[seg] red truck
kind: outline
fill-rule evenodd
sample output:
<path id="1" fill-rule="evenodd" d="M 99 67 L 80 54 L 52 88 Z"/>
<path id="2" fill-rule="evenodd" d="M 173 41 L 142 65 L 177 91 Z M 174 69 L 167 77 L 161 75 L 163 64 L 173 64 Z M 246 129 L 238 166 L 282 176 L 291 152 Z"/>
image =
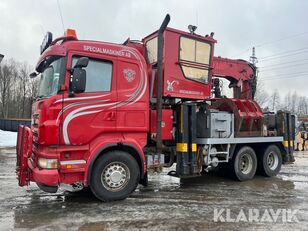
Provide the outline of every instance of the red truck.
<path id="1" fill-rule="evenodd" d="M 204 172 L 218 167 L 228 170 L 238 181 L 251 180 L 257 171 L 266 176 L 273 176 L 279 173 L 282 164 L 293 162 L 294 118 L 289 112 L 281 112 L 264 114 L 254 99 L 256 84 L 256 67 L 245 60 L 233 60 L 214 56 L 215 39 L 212 34 L 203 36 L 195 33 L 196 27 L 189 25 L 189 33 L 167 27 L 171 17 L 167 15 L 159 30 L 138 41 L 128 39 L 122 44 L 82 40 L 78 40 L 74 30 L 68 29 L 64 36 L 53 40 L 50 31 L 46 36 L 41 46 L 41 55 L 32 78 L 40 74 L 39 96 L 33 106 L 31 127 L 20 126 L 18 133 L 16 170 L 20 187 L 27 185 L 31 182 L 36 182 L 39 188 L 47 192 L 56 192 L 61 185 L 77 191 L 89 186 L 95 196 L 103 201 L 119 200 L 128 197 L 139 184 L 147 185 L 148 181 L 147 173 L 149 168 L 169 167 L 176 162 L 176 171 L 169 172 L 172 176 L 184 178 L 200 176 Z M 221 94 L 221 78 L 229 79 L 234 98 L 227 98 Z"/>

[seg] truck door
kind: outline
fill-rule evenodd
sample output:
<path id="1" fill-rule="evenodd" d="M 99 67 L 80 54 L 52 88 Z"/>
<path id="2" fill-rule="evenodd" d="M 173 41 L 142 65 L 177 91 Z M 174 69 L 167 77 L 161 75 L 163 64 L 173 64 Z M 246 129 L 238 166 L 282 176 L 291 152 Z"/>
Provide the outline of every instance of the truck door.
<path id="1" fill-rule="evenodd" d="M 124 137 L 126 133 L 129 138 L 132 135 L 128 135 L 134 133 L 135 137 L 138 133 L 141 138 L 137 138 L 146 140 L 146 132 L 148 131 L 149 115 L 149 96 L 148 90 L 147 77 L 145 73 L 141 62 L 137 62 L 129 59 L 119 58 L 118 61 L 118 79 L 117 83 L 118 101 L 120 102 L 120 106 L 117 109 L 117 128 L 118 132 L 123 132 Z"/>
<path id="2" fill-rule="evenodd" d="M 63 110 L 63 139 L 65 144 L 78 145 L 87 144 L 97 136 L 116 131 L 116 110 L 113 106 L 117 103 L 116 84 L 116 67 L 117 63 L 116 58 L 112 59 L 108 56 L 97 54 L 80 53 L 69 54 L 68 61 L 68 66 L 74 67 L 74 65 L 80 57 L 89 57 L 88 67 L 84 68 L 86 71 L 86 88 L 84 93 L 75 93 L 67 98 L 64 99 Z"/>

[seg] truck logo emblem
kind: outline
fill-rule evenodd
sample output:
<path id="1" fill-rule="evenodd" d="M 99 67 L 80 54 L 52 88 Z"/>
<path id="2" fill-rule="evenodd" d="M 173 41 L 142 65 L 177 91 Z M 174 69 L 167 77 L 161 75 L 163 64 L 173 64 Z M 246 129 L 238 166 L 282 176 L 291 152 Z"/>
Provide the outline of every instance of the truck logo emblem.
<path id="1" fill-rule="evenodd" d="M 134 70 L 130 69 L 125 69 L 123 70 L 124 76 L 128 82 L 132 82 L 135 78 L 136 73 L 135 72 Z"/>
<path id="2" fill-rule="evenodd" d="M 167 81 L 167 90 L 169 91 L 173 91 L 174 89 L 173 90 L 173 85 L 175 82 L 178 86 L 179 82 L 177 80 L 173 80 L 171 83 L 168 79 Z"/>

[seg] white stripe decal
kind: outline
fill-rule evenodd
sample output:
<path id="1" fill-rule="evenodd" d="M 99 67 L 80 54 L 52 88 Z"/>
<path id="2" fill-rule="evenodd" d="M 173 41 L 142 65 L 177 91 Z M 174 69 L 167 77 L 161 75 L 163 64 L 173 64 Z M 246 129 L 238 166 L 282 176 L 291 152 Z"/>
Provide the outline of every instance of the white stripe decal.
<path id="1" fill-rule="evenodd" d="M 63 102 L 69 101 L 82 100 L 91 99 L 103 97 L 110 95 L 110 93 L 108 94 L 96 96 L 81 97 L 71 98 L 67 98 L 63 99 L 65 101 Z M 54 102 L 56 103 L 62 102 L 62 99 L 61 99 L 58 100 Z"/>
<path id="2" fill-rule="evenodd" d="M 61 115 L 67 110 L 75 106 L 78 106 L 83 104 L 87 104 L 100 103 L 109 101 L 109 99 L 105 99 L 107 100 L 99 100 L 88 102 L 78 102 L 69 104 L 64 107 L 63 110 L 61 110 L 58 114 L 56 122 L 57 124 L 59 120 Z"/>
<path id="3" fill-rule="evenodd" d="M 67 129 L 68 125 L 72 119 L 73 119 L 79 116 L 96 113 L 102 111 L 102 110 L 91 111 L 85 112 L 80 112 L 83 110 L 100 107 L 104 107 L 109 106 L 116 104 L 117 103 L 109 103 L 109 104 L 91 105 L 92 106 L 82 107 L 77 109 L 69 113 L 66 117 L 63 123 L 63 135 L 65 143 L 65 144 L 69 145 L 70 143 L 68 135 L 68 131 Z"/>

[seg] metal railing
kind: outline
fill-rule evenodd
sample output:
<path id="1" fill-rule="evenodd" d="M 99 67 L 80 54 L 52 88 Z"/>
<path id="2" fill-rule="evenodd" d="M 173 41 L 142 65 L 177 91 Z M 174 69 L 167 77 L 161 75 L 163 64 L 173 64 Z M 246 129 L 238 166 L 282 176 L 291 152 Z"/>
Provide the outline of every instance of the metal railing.
<path id="1" fill-rule="evenodd" d="M 18 119 L 15 118 L 11 119 L 0 119 L 0 129 L 6 131 L 14 131 L 14 132 L 18 131 L 18 126 L 21 125 L 25 125 L 30 127 L 31 125 L 31 119 Z"/>

